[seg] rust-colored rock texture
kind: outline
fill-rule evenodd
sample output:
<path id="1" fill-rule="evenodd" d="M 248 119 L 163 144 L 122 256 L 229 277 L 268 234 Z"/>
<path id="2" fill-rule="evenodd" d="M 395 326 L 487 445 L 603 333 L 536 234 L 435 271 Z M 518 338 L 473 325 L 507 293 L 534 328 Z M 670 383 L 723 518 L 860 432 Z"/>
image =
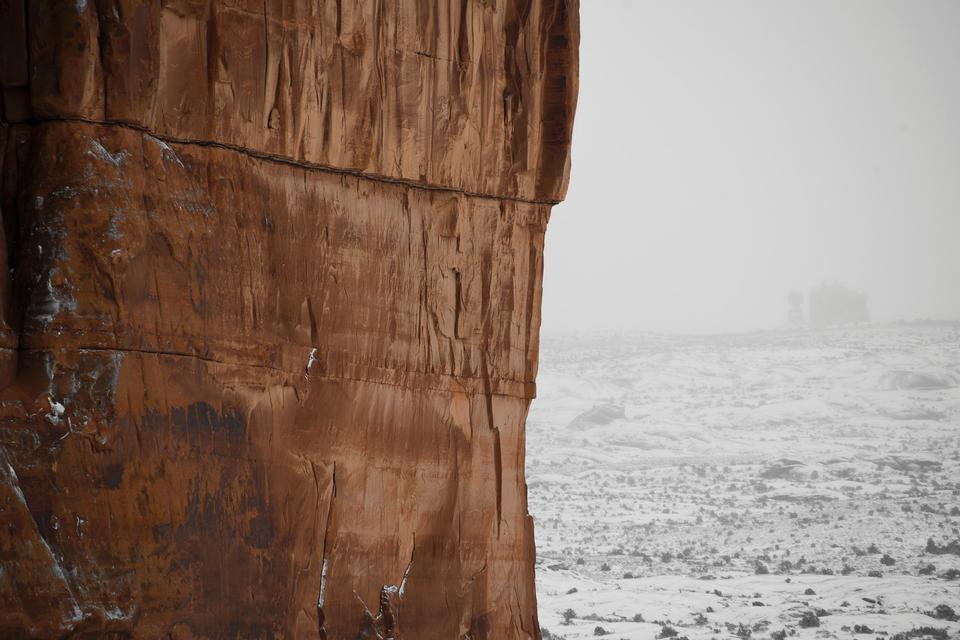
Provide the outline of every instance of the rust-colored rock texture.
<path id="1" fill-rule="evenodd" d="M 0 638 L 388 638 L 416 640 L 537 638 L 533 534 L 524 481 L 524 423 L 536 376 L 544 232 L 551 207 L 565 194 L 577 86 L 578 0 L 0 0 L 2 254 L 7 268 L 0 273 Z"/>

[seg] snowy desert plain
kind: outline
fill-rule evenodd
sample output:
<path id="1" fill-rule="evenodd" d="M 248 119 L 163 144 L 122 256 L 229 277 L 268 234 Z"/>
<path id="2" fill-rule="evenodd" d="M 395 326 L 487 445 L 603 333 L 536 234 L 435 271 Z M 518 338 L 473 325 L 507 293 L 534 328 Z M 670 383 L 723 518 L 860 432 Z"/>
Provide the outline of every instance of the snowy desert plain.
<path id="1" fill-rule="evenodd" d="M 681 639 L 960 638 L 960 347 L 960 323 L 903 323 L 709 336 L 677 336 L 635 333 L 543 336 L 537 398 L 528 419 L 527 470 L 530 512 L 536 520 L 538 610 L 545 638 Z"/>

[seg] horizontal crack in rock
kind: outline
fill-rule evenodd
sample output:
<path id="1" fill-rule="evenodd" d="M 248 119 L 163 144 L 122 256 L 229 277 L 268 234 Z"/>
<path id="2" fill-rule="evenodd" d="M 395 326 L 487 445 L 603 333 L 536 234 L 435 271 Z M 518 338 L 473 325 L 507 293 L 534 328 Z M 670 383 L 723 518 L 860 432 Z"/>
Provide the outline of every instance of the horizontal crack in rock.
<path id="1" fill-rule="evenodd" d="M 131 129 L 151 136 L 166 143 L 218 148 L 243 154 L 258 159 L 316 171 L 341 175 L 346 175 L 381 183 L 392 184 L 428 191 L 435 191 L 461 194 L 469 197 L 507 201 L 537 205 L 557 205 L 561 200 L 542 200 L 470 191 L 443 185 L 437 185 L 405 179 L 385 176 L 356 169 L 343 168 L 300 160 L 223 142 L 180 138 L 156 132 L 147 127 L 137 123 L 123 120 L 101 120 L 72 116 L 48 116 L 7 122 L 9 124 L 40 125 L 57 122 L 66 123 L 80 123 L 101 126 L 115 126 Z"/>

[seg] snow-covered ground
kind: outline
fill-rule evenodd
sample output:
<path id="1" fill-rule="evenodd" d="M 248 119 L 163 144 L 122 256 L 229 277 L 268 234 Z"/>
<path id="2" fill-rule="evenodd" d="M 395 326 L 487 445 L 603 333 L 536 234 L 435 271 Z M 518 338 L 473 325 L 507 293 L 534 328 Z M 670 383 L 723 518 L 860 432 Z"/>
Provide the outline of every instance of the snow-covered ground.
<path id="1" fill-rule="evenodd" d="M 960 638 L 960 633 L 960 487 L 960 324 L 906 324 L 697 337 L 642 334 L 545 336 L 542 344 L 538 394 L 528 419 L 528 478 L 530 510 L 537 522 L 539 621 L 554 637 L 651 639 L 677 632 L 677 638 L 807 638 L 923 637 L 923 630 Z"/>

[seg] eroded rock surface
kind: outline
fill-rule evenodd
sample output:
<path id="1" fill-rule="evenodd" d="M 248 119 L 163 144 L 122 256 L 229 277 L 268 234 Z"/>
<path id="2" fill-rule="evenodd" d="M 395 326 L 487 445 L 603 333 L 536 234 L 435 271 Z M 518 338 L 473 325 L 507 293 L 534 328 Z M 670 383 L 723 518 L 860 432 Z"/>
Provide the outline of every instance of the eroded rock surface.
<path id="1" fill-rule="evenodd" d="M 550 208 L 565 192 L 577 81 L 577 0 L 414 1 L 132 1 L 0 3 L 0 71 L 4 113 L 0 137 L 5 270 L 0 279 L 0 637 L 500 639 L 539 637 L 533 578 L 534 545 L 524 479 L 524 422 L 536 375 L 543 239 Z"/>

